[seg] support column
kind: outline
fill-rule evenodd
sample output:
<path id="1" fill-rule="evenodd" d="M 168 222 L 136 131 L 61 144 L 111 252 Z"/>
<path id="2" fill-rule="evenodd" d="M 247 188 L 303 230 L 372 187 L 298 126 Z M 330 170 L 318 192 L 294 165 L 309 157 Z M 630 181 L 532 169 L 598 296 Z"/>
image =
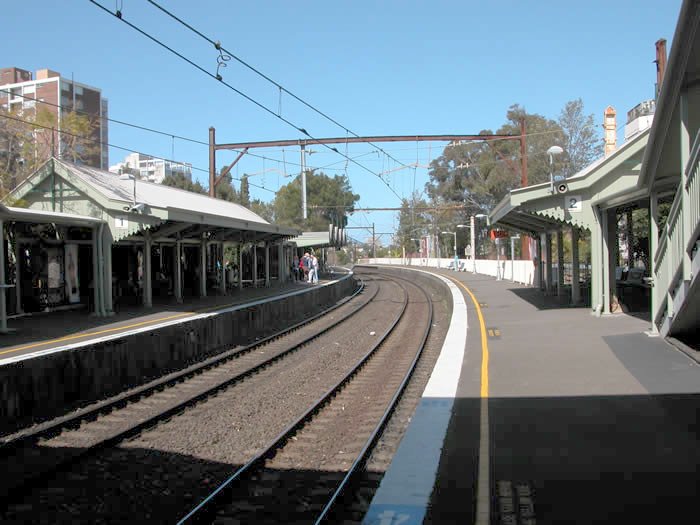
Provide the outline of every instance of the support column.
<path id="1" fill-rule="evenodd" d="M 113 246 L 113 238 L 109 226 L 105 226 L 100 241 L 100 245 L 102 261 L 101 265 L 104 276 L 103 284 L 101 292 L 103 303 L 103 311 L 106 316 L 110 316 L 114 315 L 113 306 L 112 252 Z"/>
<path id="2" fill-rule="evenodd" d="M 93 290 L 94 314 L 98 314 L 101 308 L 100 283 L 104 283 L 104 277 L 101 272 L 99 260 L 100 254 L 101 244 L 99 237 L 101 229 L 98 225 L 92 229 L 92 242 L 93 276 Z"/>
<path id="3" fill-rule="evenodd" d="M 4 233 L 4 221 L 0 220 L 0 333 L 8 333 L 6 304 L 5 271 L 5 249 L 6 243 Z"/>
<path id="4" fill-rule="evenodd" d="M 277 246 L 277 261 L 279 268 L 279 283 L 287 283 L 287 269 L 289 266 L 287 263 L 287 255 L 284 250 L 284 243 L 280 242 Z"/>
<path id="5" fill-rule="evenodd" d="M 200 245 L 200 274 L 199 278 L 200 282 L 200 297 L 206 297 L 207 293 L 206 284 L 206 277 L 207 247 L 207 243 L 203 233 Z"/>
<path id="6" fill-rule="evenodd" d="M 547 295 L 551 294 L 553 290 L 553 283 L 552 244 L 552 236 L 551 232 L 547 232 L 545 235 L 546 267 L 546 281 L 545 285 Z"/>
<path id="7" fill-rule="evenodd" d="M 543 231 L 539 236 L 537 244 L 538 262 L 538 268 L 539 274 L 538 285 L 540 290 L 545 292 L 545 277 L 544 273 L 545 267 L 545 261 L 544 259 L 545 253 L 546 235 Z"/>
<path id="8" fill-rule="evenodd" d="M 269 242 L 265 241 L 265 286 L 268 287 L 270 286 L 270 247 Z"/>
<path id="9" fill-rule="evenodd" d="M 252 260 L 253 264 L 252 265 L 253 274 L 252 278 L 253 282 L 253 287 L 257 289 L 257 243 L 253 244 L 252 256 Z"/>
<path id="10" fill-rule="evenodd" d="M 610 243 L 611 241 L 609 233 L 610 225 L 609 210 L 601 210 L 601 231 L 602 241 L 601 245 L 602 263 L 602 280 L 603 314 L 611 314 L 611 270 L 610 266 L 612 254 Z"/>
<path id="11" fill-rule="evenodd" d="M 602 313 L 604 301 L 603 292 L 603 263 L 602 244 L 603 218 L 600 210 L 593 206 L 594 222 L 591 229 L 591 307 L 596 316 Z"/>
<path id="12" fill-rule="evenodd" d="M 17 239 L 15 246 L 15 258 L 16 264 L 15 268 L 16 277 L 15 275 L 16 284 L 15 288 L 16 298 L 16 313 L 18 314 L 23 313 L 22 303 L 21 286 L 21 244 Z"/>
<path id="13" fill-rule="evenodd" d="M 689 130 L 690 125 L 689 120 L 688 93 L 687 89 L 681 91 L 679 97 L 680 127 L 680 151 L 681 183 L 681 219 L 683 227 L 682 243 L 683 241 L 681 276 L 682 281 L 691 281 L 691 275 L 692 261 L 687 249 L 685 249 L 692 231 L 691 224 L 691 211 L 689 203 L 688 192 L 686 191 L 687 175 L 686 170 L 689 160 L 691 144 Z M 696 225 L 692 223 L 692 228 Z"/>
<path id="14" fill-rule="evenodd" d="M 564 295 L 564 254 L 563 237 L 563 233 L 561 229 L 556 231 L 557 239 L 557 261 L 558 265 L 557 278 L 557 295 L 560 297 Z"/>
<path id="15" fill-rule="evenodd" d="M 217 273 L 219 281 L 220 291 L 225 294 L 226 292 L 226 282 L 224 252 L 224 244 L 225 244 L 222 240 L 218 245 L 218 255 L 217 253 L 218 260 L 218 264 Z"/>
<path id="16" fill-rule="evenodd" d="M 238 255 L 239 261 L 238 268 L 239 266 L 238 277 L 238 285 L 240 290 L 244 289 L 243 288 L 243 243 L 241 242 L 238 246 Z"/>
<path id="17" fill-rule="evenodd" d="M 175 245 L 174 255 L 175 283 L 175 297 L 177 303 L 183 303 L 182 290 L 182 269 L 181 265 L 182 245 L 181 241 L 178 239 Z"/>
<path id="18" fill-rule="evenodd" d="M 572 288 L 571 303 L 575 305 L 579 304 L 581 300 L 580 287 L 580 272 L 579 249 L 578 242 L 579 244 L 579 233 L 577 227 L 572 226 L 571 231 L 571 237 L 572 247 L 571 251 L 572 255 Z"/>
<path id="19" fill-rule="evenodd" d="M 649 223 L 650 227 L 649 236 L 649 273 L 653 280 L 653 285 L 650 291 L 651 326 L 651 331 L 654 335 L 659 333 L 658 327 L 655 320 L 662 299 L 661 294 L 666 292 L 659 289 L 656 276 L 654 259 L 658 249 L 659 241 L 659 226 L 658 197 L 656 193 L 652 191 L 650 195 L 649 208 Z"/>
<path id="20" fill-rule="evenodd" d="M 150 232 L 145 232 L 144 251 L 144 306 L 148 308 L 152 307 L 152 261 L 151 254 L 152 242 Z"/>

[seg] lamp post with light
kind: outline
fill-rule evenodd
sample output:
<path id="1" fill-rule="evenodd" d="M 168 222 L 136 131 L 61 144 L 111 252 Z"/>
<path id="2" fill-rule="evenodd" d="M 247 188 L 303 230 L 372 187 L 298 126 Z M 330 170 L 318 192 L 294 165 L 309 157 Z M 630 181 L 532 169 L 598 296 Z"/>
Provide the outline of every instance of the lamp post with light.
<path id="1" fill-rule="evenodd" d="M 550 147 L 547 151 L 549 157 L 550 173 L 550 193 L 554 193 L 554 186 L 553 165 L 553 156 L 559 155 L 563 153 L 563 148 L 555 145 Z"/>
<path id="2" fill-rule="evenodd" d="M 470 235 L 472 263 L 472 273 L 476 273 L 476 247 L 475 224 L 475 219 L 487 218 L 487 214 L 475 214 L 470 217 L 470 225 L 457 225 L 457 228 L 470 228 Z"/>

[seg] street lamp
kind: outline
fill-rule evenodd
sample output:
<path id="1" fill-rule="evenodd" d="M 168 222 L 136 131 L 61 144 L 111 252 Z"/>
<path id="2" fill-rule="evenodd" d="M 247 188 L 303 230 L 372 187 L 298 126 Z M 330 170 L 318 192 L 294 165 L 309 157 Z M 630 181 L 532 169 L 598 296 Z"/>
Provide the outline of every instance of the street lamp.
<path id="1" fill-rule="evenodd" d="M 471 258 L 472 256 L 472 267 L 473 273 L 476 273 L 476 250 L 475 227 L 475 219 L 487 218 L 487 215 L 479 213 L 471 216 L 470 219 L 470 225 L 457 225 L 457 228 L 470 228 Z"/>
<path id="2" fill-rule="evenodd" d="M 306 177 L 306 154 L 310 155 L 317 152 L 313 150 L 306 150 L 304 143 L 301 146 L 301 174 L 302 196 L 302 217 L 305 221 L 308 217 L 307 212 Z"/>
<path id="3" fill-rule="evenodd" d="M 555 145 L 550 147 L 547 151 L 549 157 L 550 171 L 550 193 L 554 193 L 554 187 L 553 166 L 553 158 L 555 155 L 559 155 L 563 153 L 563 148 Z"/>

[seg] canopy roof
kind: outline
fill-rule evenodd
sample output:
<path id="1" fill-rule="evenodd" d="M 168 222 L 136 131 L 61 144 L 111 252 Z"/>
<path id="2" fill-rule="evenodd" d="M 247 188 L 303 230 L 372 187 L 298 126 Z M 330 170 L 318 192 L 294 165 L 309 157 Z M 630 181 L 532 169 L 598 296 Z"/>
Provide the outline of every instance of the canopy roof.
<path id="1" fill-rule="evenodd" d="M 4 204 L 0 203 L 0 220 L 33 223 L 50 223 L 74 226 L 92 227 L 103 222 L 101 219 L 72 214 L 57 212 L 53 212 L 5 206 Z"/>
<path id="2" fill-rule="evenodd" d="M 177 235 L 181 238 L 200 238 L 204 234 L 213 239 L 253 242 L 288 238 L 299 234 L 299 230 L 272 224 L 242 205 L 175 188 L 133 179 L 122 180 L 118 175 L 105 171 L 52 158 L 21 184 L 11 194 L 12 198 L 26 200 L 32 209 L 51 210 L 55 208 L 104 220 L 109 226 L 114 240 L 137 238 L 147 231 L 158 237 Z"/>
<path id="3" fill-rule="evenodd" d="M 551 192 L 549 182 L 513 190 L 501 200 L 489 215 L 490 224 L 534 235 L 568 226 L 573 226 L 591 230 L 595 220 L 593 206 L 607 208 L 637 202 L 646 192 L 637 187 L 643 153 L 649 136 L 648 128 L 629 140 L 613 153 L 594 162 L 566 181 L 569 190 L 563 194 Z"/>

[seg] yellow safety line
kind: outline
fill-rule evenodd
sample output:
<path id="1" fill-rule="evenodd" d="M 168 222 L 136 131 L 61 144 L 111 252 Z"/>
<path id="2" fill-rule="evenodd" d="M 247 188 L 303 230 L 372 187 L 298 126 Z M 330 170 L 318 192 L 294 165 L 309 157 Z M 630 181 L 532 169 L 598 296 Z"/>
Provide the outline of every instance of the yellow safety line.
<path id="1" fill-rule="evenodd" d="M 470 289 L 461 282 L 456 280 L 453 281 L 459 284 L 469 294 L 476 309 L 480 325 L 481 341 L 482 355 L 481 378 L 481 398 L 488 398 L 489 394 L 489 374 L 488 370 L 489 362 L 489 354 L 487 340 L 487 332 L 482 311 L 476 298 Z"/>
<path id="2" fill-rule="evenodd" d="M 185 316 L 191 315 L 195 315 L 196 312 L 185 312 L 162 318 L 153 319 L 136 323 L 89 333 L 71 335 L 51 340 L 31 344 L 16 348 L 8 349 L 10 350 L 0 351 L 0 355 L 33 348 L 40 346 L 77 339 L 85 338 L 103 334 L 132 328 Z"/>
<path id="3" fill-rule="evenodd" d="M 0 351 L 0 355 L 17 352 L 33 348 L 76 339 L 88 338 L 94 336 L 121 330 L 125 330 L 145 325 L 169 320 L 185 316 L 194 315 L 216 309 L 224 309 L 240 304 L 238 303 L 231 303 L 224 305 L 216 305 L 207 307 L 191 312 L 185 312 L 162 318 L 154 319 L 137 323 L 122 326 L 95 332 L 91 332 L 72 335 L 46 341 L 34 343 L 20 347 L 9 349 L 4 351 Z"/>

